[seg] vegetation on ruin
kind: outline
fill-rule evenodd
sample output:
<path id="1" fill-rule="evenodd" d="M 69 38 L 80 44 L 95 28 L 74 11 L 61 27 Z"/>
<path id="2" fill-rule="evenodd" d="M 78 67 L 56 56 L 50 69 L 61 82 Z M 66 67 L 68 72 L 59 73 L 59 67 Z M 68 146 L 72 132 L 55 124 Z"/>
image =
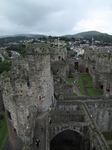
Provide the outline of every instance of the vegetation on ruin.
<path id="1" fill-rule="evenodd" d="M 79 81 L 78 85 L 79 83 L 79 90 L 83 95 L 87 95 L 85 93 L 84 87 L 85 88 L 88 94 L 88 95 L 93 96 L 102 96 L 103 94 L 103 90 L 97 89 L 93 87 L 92 77 L 88 74 L 80 74 Z"/>
<path id="2" fill-rule="evenodd" d="M 109 141 L 107 140 L 112 141 L 112 132 L 103 132 L 103 134 L 106 140 Z M 109 144 L 111 150 L 112 150 L 112 144 Z"/>
<path id="3" fill-rule="evenodd" d="M 103 132 L 103 134 L 106 140 L 112 140 L 112 132 Z"/>
<path id="4" fill-rule="evenodd" d="M 82 74 L 80 74 L 78 84 L 78 89 L 82 95 L 86 95 L 84 89 L 83 85 Z"/>
<path id="5" fill-rule="evenodd" d="M 109 145 L 111 150 L 112 150 L 112 145 Z"/>
<path id="6" fill-rule="evenodd" d="M 92 87 L 88 88 L 87 89 L 87 90 L 90 96 L 103 96 L 103 91 L 98 89 L 96 89 Z"/>
<path id="7" fill-rule="evenodd" d="M 0 150 L 2 150 L 3 147 L 6 140 L 8 136 L 8 132 L 6 120 L 5 116 L 5 112 L 3 115 L 3 119 L 0 120 Z"/>
<path id="8" fill-rule="evenodd" d="M 8 72 L 11 68 L 11 61 L 7 59 L 3 60 L 5 61 L 0 61 L 0 74 L 5 71 L 7 71 Z"/>
<path id="9" fill-rule="evenodd" d="M 74 83 L 75 78 L 75 74 L 72 74 L 68 76 L 68 79 L 69 83 Z"/>
<path id="10" fill-rule="evenodd" d="M 73 92 L 73 96 L 77 96 L 77 94 Z"/>
<path id="11" fill-rule="evenodd" d="M 24 58 L 26 54 L 26 48 L 25 44 L 19 44 L 17 45 L 11 45 L 7 48 L 7 52 L 13 50 L 11 51 L 15 51 L 22 55 Z"/>

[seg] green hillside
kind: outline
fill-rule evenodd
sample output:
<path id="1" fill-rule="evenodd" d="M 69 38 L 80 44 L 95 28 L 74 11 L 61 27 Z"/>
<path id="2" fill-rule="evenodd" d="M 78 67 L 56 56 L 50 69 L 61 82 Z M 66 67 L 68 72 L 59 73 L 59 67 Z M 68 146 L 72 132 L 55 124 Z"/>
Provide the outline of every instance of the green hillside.
<path id="1" fill-rule="evenodd" d="M 77 39 L 78 38 L 86 39 L 91 40 L 92 38 L 92 37 L 96 40 L 107 42 L 108 42 L 112 43 L 112 35 L 110 35 L 108 34 L 95 31 L 89 31 L 87 32 L 83 32 L 73 35 L 67 35 L 64 37 L 72 38 L 72 37 Z"/>

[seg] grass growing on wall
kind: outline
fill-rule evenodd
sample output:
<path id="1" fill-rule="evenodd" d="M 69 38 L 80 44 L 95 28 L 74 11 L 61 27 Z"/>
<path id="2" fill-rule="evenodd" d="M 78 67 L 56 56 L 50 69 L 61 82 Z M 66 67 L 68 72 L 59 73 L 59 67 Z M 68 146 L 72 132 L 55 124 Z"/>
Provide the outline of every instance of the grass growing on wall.
<path id="1" fill-rule="evenodd" d="M 84 81 L 86 78 L 87 82 L 87 90 L 89 95 L 92 96 L 102 96 L 103 94 L 103 90 L 94 88 L 93 85 L 92 77 L 88 74 L 87 73 L 85 78 L 84 76 Z"/>
<path id="2" fill-rule="evenodd" d="M 90 96 L 102 96 L 103 94 L 103 90 L 97 89 L 93 87 L 93 83 L 92 78 L 90 75 L 91 74 L 80 74 L 78 84 L 78 89 L 82 95 L 86 95 L 86 94 L 84 89 L 84 85 L 85 87 L 87 91 Z M 75 78 L 75 74 L 71 74 L 68 78 L 69 83 L 72 83 L 73 85 Z M 85 81 L 85 85 L 84 84 L 83 86 L 83 81 Z M 72 95 L 77 96 L 75 94 Z"/>
<path id="3" fill-rule="evenodd" d="M 4 112 L 3 118 L 4 119 L 0 120 L 0 150 L 2 150 L 3 147 L 6 140 L 8 136 L 8 132 L 6 120 L 5 115 L 5 114 Z"/>

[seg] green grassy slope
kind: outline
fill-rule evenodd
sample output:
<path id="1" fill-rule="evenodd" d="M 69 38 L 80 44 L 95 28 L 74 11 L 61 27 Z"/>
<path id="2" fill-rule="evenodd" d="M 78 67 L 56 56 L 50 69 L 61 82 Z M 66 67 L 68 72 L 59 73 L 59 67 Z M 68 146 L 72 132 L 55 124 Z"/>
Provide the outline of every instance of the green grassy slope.
<path id="1" fill-rule="evenodd" d="M 2 120 L 0 120 L 0 150 L 2 150 L 3 147 L 6 140 L 8 136 L 8 131 L 6 121 L 5 114 L 4 112 L 4 116 Z"/>

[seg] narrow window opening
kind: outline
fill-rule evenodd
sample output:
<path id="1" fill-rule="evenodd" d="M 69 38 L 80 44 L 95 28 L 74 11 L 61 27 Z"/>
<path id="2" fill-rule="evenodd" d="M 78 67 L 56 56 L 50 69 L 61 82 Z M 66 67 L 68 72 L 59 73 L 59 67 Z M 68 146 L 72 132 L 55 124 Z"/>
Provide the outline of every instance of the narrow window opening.
<path id="1" fill-rule="evenodd" d="M 11 115 L 11 114 L 7 109 L 7 115 L 10 120 L 12 120 Z"/>
<path id="2" fill-rule="evenodd" d="M 14 127 L 14 131 L 16 134 L 16 129 Z"/>
<path id="3" fill-rule="evenodd" d="M 101 89 L 103 89 L 103 85 L 101 85 Z"/>
<path id="4" fill-rule="evenodd" d="M 28 88 L 30 85 L 28 81 L 27 84 Z"/>

